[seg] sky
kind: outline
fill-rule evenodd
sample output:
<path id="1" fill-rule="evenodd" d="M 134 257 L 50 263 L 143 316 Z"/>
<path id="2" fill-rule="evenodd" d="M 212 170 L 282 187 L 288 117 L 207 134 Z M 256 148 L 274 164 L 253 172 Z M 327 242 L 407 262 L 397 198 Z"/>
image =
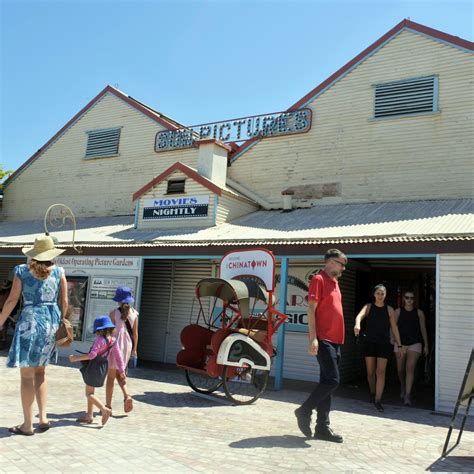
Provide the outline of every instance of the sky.
<path id="1" fill-rule="evenodd" d="M 473 41 L 473 2 L 452 0 L 440 1 L 378 1 L 227 0 L 135 0 L 0 0 L 1 64 L 0 168 L 15 170 L 50 139 L 53 135 L 108 84 L 185 125 L 192 125 L 285 110 L 398 23 L 404 18 Z"/>

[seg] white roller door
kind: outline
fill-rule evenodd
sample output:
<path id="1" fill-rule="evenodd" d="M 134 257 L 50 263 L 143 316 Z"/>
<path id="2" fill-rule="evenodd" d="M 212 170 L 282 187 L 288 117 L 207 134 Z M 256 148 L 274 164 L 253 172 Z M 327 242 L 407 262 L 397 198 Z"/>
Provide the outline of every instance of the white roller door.
<path id="1" fill-rule="evenodd" d="M 455 405 L 474 341 L 474 254 L 442 254 L 437 257 L 437 330 L 435 410 L 443 412 L 452 412 Z"/>

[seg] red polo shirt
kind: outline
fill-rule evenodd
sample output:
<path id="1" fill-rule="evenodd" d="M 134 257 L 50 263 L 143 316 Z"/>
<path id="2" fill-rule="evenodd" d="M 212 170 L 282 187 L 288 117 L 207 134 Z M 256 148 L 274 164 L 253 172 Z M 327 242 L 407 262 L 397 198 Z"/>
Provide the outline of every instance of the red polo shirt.
<path id="1" fill-rule="evenodd" d="M 337 280 L 332 279 L 324 270 L 313 277 L 310 284 L 308 295 L 308 301 L 317 301 L 316 316 L 316 329 L 318 339 L 340 344 L 344 344 L 344 320 L 342 304 L 342 297 Z"/>

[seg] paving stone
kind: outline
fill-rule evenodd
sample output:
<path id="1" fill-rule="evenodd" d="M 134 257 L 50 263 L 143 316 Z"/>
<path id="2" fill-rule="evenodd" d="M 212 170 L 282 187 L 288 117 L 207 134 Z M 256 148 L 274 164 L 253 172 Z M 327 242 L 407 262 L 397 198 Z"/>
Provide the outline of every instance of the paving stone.
<path id="1" fill-rule="evenodd" d="M 218 473 L 317 472 L 321 471 L 357 473 L 380 471 L 386 472 L 443 471 L 474 472 L 474 419 L 468 420 L 461 443 L 445 461 L 440 458 L 450 418 L 432 415 L 428 410 L 386 405 L 385 414 L 376 413 L 369 403 L 339 398 L 334 399 L 331 421 L 335 431 L 344 435 L 344 444 L 335 444 L 301 437 L 292 411 L 307 397 L 307 393 L 285 390 L 277 392 L 269 390 L 253 405 L 236 407 L 226 403 L 196 396 L 186 384 L 183 371 L 140 369 L 131 370 L 128 385 L 135 399 L 134 410 L 128 415 L 123 414 L 123 403 L 117 386 L 113 405 L 115 414 L 104 428 L 100 428 L 100 416 L 96 416 L 94 425 L 78 425 L 75 420 L 85 408 L 84 388 L 78 369 L 65 362 L 47 369 L 49 387 L 48 408 L 54 426 L 49 431 L 32 437 L 11 436 L 6 428 L 21 422 L 21 405 L 19 395 L 19 370 L 5 368 L 5 356 L 0 354 L 0 472 L 111 472 Z M 104 389 L 97 389 L 97 395 L 104 400 Z"/>

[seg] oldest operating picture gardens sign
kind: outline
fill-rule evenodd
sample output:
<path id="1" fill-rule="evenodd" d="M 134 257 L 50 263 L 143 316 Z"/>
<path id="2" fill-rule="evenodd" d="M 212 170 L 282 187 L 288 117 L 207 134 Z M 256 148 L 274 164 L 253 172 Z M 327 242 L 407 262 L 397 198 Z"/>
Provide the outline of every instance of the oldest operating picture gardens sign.
<path id="1" fill-rule="evenodd" d="M 302 133 L 306 132 L 310 129 L 312 116 L 311 109 L 302 109 L 294 111 L 261 115 L 227 121 L 198 125 L 172 131 L 167 130 L 158 132 L 155 141 L 155 151 L 160 152 L 192 147 L 196 141 L 206 139 L 214 139 L 224 142 L 235 142 L 244 141 L 258 137 L 263 138 Z"/>

